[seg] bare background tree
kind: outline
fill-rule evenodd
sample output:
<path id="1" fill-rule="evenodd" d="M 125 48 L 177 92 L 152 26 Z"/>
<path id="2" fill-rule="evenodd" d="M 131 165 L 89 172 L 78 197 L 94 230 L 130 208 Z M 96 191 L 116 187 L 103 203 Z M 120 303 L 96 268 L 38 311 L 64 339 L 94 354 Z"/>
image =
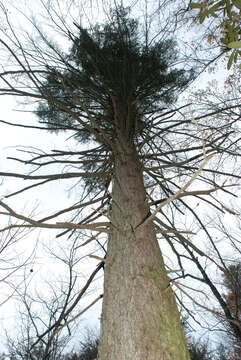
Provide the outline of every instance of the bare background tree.
<path id="1" fill-rule="evenodd" d="M 8 356 L 17 359 L 60 359 L 67 347 L 71 347 L 70 343 L 76 333 L 80 332 L 80 317 L 83 316 L 90 306 L 97 302 L 102 296 L 102 294 L 96 297 L 96 292 L 99 286 L 98 282 L 95 284 L 94 280 L 103 266 L 98 266 L 89 277 L 82 273 L 83 264 L 79 266 L 81 259 L 77 253 L 76 242 L 71 243 L 63 243 L 57 247 L 55 243 L 54 249 L 46 248 L 46 244 L 42 249 L 42 257 L 45 249 L 47 252 L 41 273 L 42 279 L 39 279 L 38 273 L 40 265 L 36 258 L 36 263 L 32 263 L 28 271 L 31 277 L 27 274 L 23 275 L 21 285 L 17 289 L 13 286 L 15 293 L 15 299 L 17 299 L 17 317 L 15 321 L 18 325 L 12 336 L 10 328 L 7 332 L 7 338 Z M 94 297 L 94 301 L 90 300 Z"/>
<path id="2" fill-rule="evenodd" d="M 9 299 L 16 295 L 19 287 L 21 287 L 23 280 L 22 276 L 26 268 L 31 264 L 34 259 L 36 250 L 36 244 L 33 240 L 32 245 L 33 245 L 29 252 L 24 249 L 24 241 L 25 237 L 30 235 L 30 230 L 15 228 L 17 229 L 11 229 L 11 221 L 8 224 L 9 229 L 5 232 L 1 234 L 0 241 L 0 276 L 1 290 L 0 305 L 3 306 L 6 304 Z"/>

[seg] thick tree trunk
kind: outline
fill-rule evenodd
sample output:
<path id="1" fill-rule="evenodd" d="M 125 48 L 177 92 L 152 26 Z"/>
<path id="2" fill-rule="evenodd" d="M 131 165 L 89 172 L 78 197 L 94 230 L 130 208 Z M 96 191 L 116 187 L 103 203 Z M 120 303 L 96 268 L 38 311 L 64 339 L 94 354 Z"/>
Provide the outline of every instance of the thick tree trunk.
<path id="1" fill-rule="evenodd" d="M 153 223 L 149 223 L 139 231 L 134 229 L 148 216 L 149 210 L 146 200 L 146 195 L 142 178 L 142 171 L 134 146 L 129 146 L 115 162 L 115 169 L 112 193 L 112 233 L 109 239 L 106 266 L 105 264 L 104 295 L 102 317 L 101 344 L 99 350 L 99 360 L 188 360 L 189 358 L 174 296 L 171 289 L 155 234 Z"/>

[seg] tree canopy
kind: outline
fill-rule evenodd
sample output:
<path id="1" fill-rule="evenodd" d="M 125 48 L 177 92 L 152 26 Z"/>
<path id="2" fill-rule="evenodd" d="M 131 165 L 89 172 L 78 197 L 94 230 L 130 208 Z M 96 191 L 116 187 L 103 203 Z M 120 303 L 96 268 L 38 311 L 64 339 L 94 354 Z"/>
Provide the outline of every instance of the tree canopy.
<path id="1" fill-rule="evenodd" d="M 69 55 L 65 56 L 64 64 L 66 68 L 62 71 L 52 67 L 46 69 L 47 75 L 43 85 L 40 89 L 40 94 L 48 100 L 41 102 L 36 113 L 40 117 L 40 121 L 48 124 L 51 128 L 64 129 L 71 127 L 77 130 L 76 135 L 82 142 L 92 137 L 110 150 L 118 137 L 126 138 L 131 141 L 141 135 L 148 124 L 151 114 L 162 110 L 165 105 L 173 103 L 176 99 L 178 94 L 192 78 L 193 74 L 173 67 L 178 55 L 175 40 L 158 41 L 152 45 L 144 45 L 138 30 L 138 25 L 137 21 L 128 17 L 128 10 L 123 8 L 112 9 L 110 24 L 98 25 L 88 31 L 77 24 L 79 35 L 73 39 L 73 44 Z M 114 105 L 118 109 L 119 113 L 118 119 L 115 118 Z M 90 116 L 86 118 L 86 108 Z"/>
<path id="2" fill-rule="evenodd" d="M 42 97 L 47 99 L 40 102 L 36 112 L 41 122 L 47 125 L 51 129 L 61 130 L 76 129 L 75 136 L 81 143 L 93 139 L 100 144 L 98 152 L 89 157 L 84 167 L 87 170 L 96 171 L 100 166 L 99 150 L 105 153 L 104 161 L 100 167 L 111 174 L 112 170 L 111 153 L 116 150 L 116 142 L 126 140 L 137 143 L 141 143 L 148 132 L 151 115 L 164 112 L 166 105 L 174 104 L 178 95 L 194 76 L 194 72 L 175 68 L 175 63 L 178 58 L 177 44 L 172 39 L 155 41 L 153 45 L 143 44 L 143 39 L 138 29 L 138 22 L 129 16 L 127 8 L 119 7 L 111 11 L 110 17 L 111 21 L 102 25 L 98 25 L 88 30 L 76 24 L 78 35 L 72 39 L 73 43 L 69 54 L 64 57 L 64 69 L 60 70 L 56 67 L 46 67 L 46 79 L 39 89 Z M 97 179 L 91 181 L 87 178 L 86 183 L 96 190 L 98 181 L 102 186 L 107 180 Z"/>

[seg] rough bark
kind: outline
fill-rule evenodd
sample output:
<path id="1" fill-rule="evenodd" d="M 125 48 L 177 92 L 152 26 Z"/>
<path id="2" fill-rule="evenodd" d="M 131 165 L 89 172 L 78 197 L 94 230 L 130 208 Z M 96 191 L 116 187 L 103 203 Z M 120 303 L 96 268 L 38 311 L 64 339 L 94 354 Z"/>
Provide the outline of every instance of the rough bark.
<path id="1" fill-rule="evenodd" d="M 153 223 L 149 223 L 139 231 L 134 229 L 148 216 L 149 209 L 146 199 L 146 195 L 142 177 L 142 170 L 134 146 L 128 145 L 116 159 L 112 193 L 112 231 L 108 244 L 107 259 L 105 267 L 104 294 L 102 317 L 101 344 L 99 348 L 99 360 L 188 360 L 189 356 L 184 337 L 174 296 L 167 277 L 163 260 L 154 229 Z"/>

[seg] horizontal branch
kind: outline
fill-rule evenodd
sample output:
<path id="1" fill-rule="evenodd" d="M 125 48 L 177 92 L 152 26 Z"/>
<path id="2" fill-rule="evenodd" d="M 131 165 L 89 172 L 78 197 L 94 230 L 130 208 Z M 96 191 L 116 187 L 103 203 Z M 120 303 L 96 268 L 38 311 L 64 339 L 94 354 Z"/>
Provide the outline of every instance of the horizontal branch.
<path id="1" fill-rule="evenodd" d="M 175 200 L 182 198 L 182 197 L 191 196 L 209 195 L 212 193 L 224 188 L 229 187 L 235 186 L 239 186 L 239 184 L 232 184 L 228 185 L 218 186 L 211 189 L 205 190 L 188 191 L 184 191 L 184 192 L 179 194 L 179 196 L 176 196 Z M 157 205 L 161 203 L 167 199 L 161 199 L 159 200 L 153 201 L 150 203 L 149 204 L 150 206 Z M 217 201 L 216 198 L 215 200 Z M 223 204 L 222 206 L 224 207 Z"/>
<path id="2" fill-rule="evenodd" d="M 90 224 L 76 224 L 68 222 L 58 222 L 54 224 L 44 223 L 25 216 L 17 213 L 11 208 L 6 204 L 1 201 L 0 202 L 0 206 L 2 206 L 8 212 L 0 212 L 0 214 L 10 216 L 28 223 L 29 224 L 13 224 L 1 229 L 0 228 L 0 232 L 1 232 L 14 228 L 32 228 L 37 227 L 35 228 L 57 229 L 83 229 L 101 232 L 109 233 L 111 231 L 107 228 L 111 225 L 110 224 L 109 222 L 98 222 Z"/>
<path id="3" fill-rule="evenodd" d="M 37 221 L 41 222 L 44 222 L 51 219 L 63 214 L 67 212 L 71 212 L 71 211 L 85 207 L 89 205 L 93 205 L 93 204 L 104 200 L 108 197 L 107 196 L 103 196 L 96 199 L 91 200 L 87 202 L 79 203 L 76 205 L 71 206 L 67 208 L 60 210 L 57 212 L 53 214 L 39 220 Z"/>
<path id="4" fill-rule="evenodd" d="M 9 177 L 20 178 L 26 180 L 32 180 L 47 179 L 51 180 L 66 179 L 82 177 L 94 177 L 107 178 L 110 176 L 105 172 L 94 172 L 96 173 L 88 172 L 80 172 L 64 173 L 60 174 L 40 175 L 28 175 L 15 173 L 5 172 L 0 172 L 0 176 Z"/>
<path id="5" fill-rule="evenodd" d="M 0 124 L 1 123 L 12 126 L 18 127 L 22 127 L 28 129 L 33 129 L 44 130 L 51 131 L 68 130 L 77 131 L 80 129 L 68 126 L 51 127 L 45 127 L 30 125 L 20 124 L 8 122 L 4 120 L 0 120 Z"/>

